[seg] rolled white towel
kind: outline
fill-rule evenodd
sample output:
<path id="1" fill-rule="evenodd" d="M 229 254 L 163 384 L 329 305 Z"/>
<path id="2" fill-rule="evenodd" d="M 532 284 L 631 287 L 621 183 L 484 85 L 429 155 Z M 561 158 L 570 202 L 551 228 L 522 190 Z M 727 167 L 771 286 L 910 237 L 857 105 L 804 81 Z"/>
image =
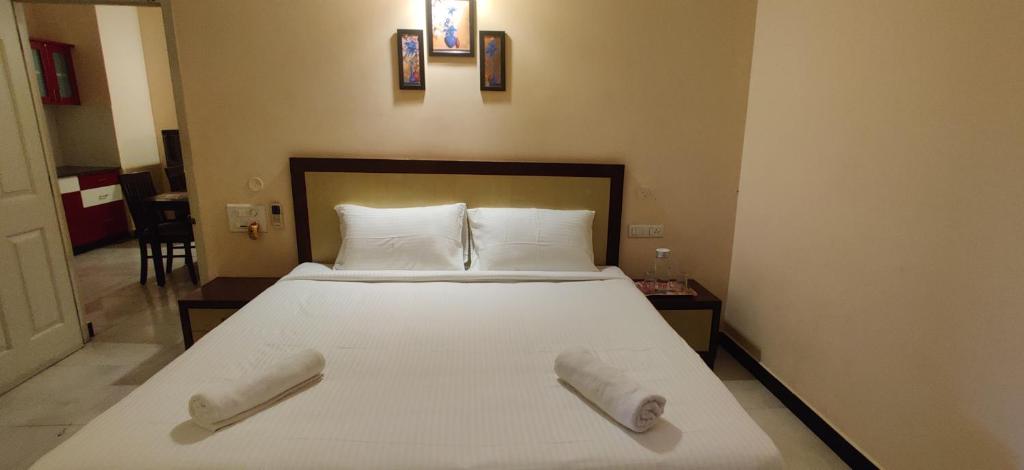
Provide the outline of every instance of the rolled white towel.
<path id="1" fill-rule="evenodd" d="M 664 397 L 646 390 L 622 371 L 603 362 L 594 354 L 583 348 L 571 348 L 559 354 L 555 361 L 555 373 L 582 395 L 612 418 L 627 428 L 636 432 L 645 432 L 651 428 L 663 412 L 666 401 Z"/>
<path id="2" fill-rule="evenodd" d="M 209 385 L 190 397 L 188 405 L 189 412 L 195 423 L 208 430 L 214 431 L 242 420 L 262 410 L 294 393 L 318 382 L 322 377 L 325 361 L 323 355 L 315 350 L 307 349 L 276 361 L 260 371 L 231 382 Z"/>

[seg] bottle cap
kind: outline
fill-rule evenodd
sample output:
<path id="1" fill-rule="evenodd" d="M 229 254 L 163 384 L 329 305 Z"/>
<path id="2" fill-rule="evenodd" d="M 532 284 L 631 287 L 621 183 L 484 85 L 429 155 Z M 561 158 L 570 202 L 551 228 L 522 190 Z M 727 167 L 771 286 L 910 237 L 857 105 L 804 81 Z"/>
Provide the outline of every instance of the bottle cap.
<path id="1" fill-rule="evenodd" d="M 656 257 L 659 258 L 666 258 L 670 255 L 671 251 L 671 249 L 665 248 L 657 248 L 656 251 Z"/>

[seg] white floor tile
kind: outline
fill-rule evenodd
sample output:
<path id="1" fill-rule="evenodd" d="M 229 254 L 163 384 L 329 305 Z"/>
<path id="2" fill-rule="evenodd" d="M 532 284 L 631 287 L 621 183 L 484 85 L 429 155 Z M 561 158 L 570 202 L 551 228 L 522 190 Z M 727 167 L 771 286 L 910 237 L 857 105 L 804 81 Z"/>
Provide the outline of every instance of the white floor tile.
<path id="1" fill-rule="evenodd" d="M 93 340 L 97 342 L 134 343 L 171 345 L 182 343 L 183 339 L 180 322 L 169 322 L 134 324 L 125 322 L 105 329 L 101 328 L 96 330 L 97 335 Z"/>
<path id="2" fill-rule="evenodd" d="M 46 426 L 14 427 L 0 426 L 0 457 L 3 469 L 19 470 L 27 468 L 47 452 L 81 428 L 81 426 Z"/>
<path id="3" fill-rule="evenodd" d="M 738 401 L 775 443 L 785 460 L 787 469 L 842 469 L 849 468 L 845 464 L 768 390 L 747 371 L 726 351 L 720 349 L 715 364 L 715 372 Z"/>
<path id="4" fill-rule="evenodd" d="M 762 408 L 760 409 L 749 409 L 748 412 L 767 434 L 772 438 L 782 455 L 788 469 L 824 470 L 829 469 L 845 469 L 850 468 L 840 459 L 820 440 L 794 415 L 785 408 Z"/>
<path id="5" fill-rule="evenodd" d="M 87 344 L 81 349 L 59 363 L 59 366 L 96 365 L 105 366 L 132 366 L 140 364 L 165 350 L 164 346 L 157 344 L 100 342 L 94 341 Z"/>
<path id="6" fill-rule="evenodd" d="M 732 380 L 753 380 L 754 378 L 741 364 L 726 351 L 720 348 L 715 361 L 714 373 L 723 381 Z"/>
<path id="7" fill-rule="evenodd" d="M 157 287 L 151 269 L 149 282 L 145 285 L 138 284 L 139 259 L 136 242 L 126 243 L 93 251 L 74 257 L 78 291 L 86 310 L 85 319 L 93 323 L 97 336 L 82 349 L 0 397 L 0 468 L 25 468 L 88 422 L 120 400 L 184 351 L 176 303 L 177 296 L 195 289 L 182 266 L 171 274 L 165 287 Z"/>
<path id="8" fill-rule="evenodd" d="M 723 382 L 737 400 L 745 409 L 784 408 L 783 404 L 757 380 L 723 380 Z"/>
<path id="9" fill-rule="evenodd" d="M 29 380 L 0 398 L 0 426 L 27 426 L 84 424 L 110 407 L 136 387 L 117 383 L 133 369 L 129 366 L 100 366 L 83 364 L 75 366 L 54 366 Z"/>

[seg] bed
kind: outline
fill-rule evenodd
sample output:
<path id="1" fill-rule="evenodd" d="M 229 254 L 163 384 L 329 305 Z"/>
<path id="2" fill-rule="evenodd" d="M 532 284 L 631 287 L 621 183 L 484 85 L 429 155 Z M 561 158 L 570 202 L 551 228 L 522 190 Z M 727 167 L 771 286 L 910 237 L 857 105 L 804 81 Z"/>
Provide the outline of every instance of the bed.
<path id="1" fill-rule="evenodd" d="M 304 262 L 153 377 L 39 461 L 34 468 L 647 468 L 782 468 L 778 450 L 698 356 L 661 317 L 618 268 L 605 267 L 596 272 L 523 272 L 336 271 L 312 258 L 318 244 L 312 221 L 298 222 L 300 260 Z M 212 434 L 191 423 L 185 404 L 197 385 L 232 379 L 262 367 L 275 356 L 308 347 L 319 349 L 327 359 L 323 382 L 230 427 Z M 621 427 L 556 379 L 552 367 L 556 354 L 574 344 L 587 347 L 668 398 L 665 414 L 652 430 L 638 435 Z M 615 205 L 621 206 L 621 167 L 608 175 L 586 176 L 609 181 L 609 191 L 594 192 L 605 212 L 601 227 L 602 261 L 616 261 L 619 229 Z M 293 159 L 293 188 L 304 194 L 296 199 L 297 219 L 318 211 L 310 185 L 296 185 Z M 434 174 L 450 174 L 451 168 L 433 168 Z M 521 171 L 538 174 L 536 166 Z"/>

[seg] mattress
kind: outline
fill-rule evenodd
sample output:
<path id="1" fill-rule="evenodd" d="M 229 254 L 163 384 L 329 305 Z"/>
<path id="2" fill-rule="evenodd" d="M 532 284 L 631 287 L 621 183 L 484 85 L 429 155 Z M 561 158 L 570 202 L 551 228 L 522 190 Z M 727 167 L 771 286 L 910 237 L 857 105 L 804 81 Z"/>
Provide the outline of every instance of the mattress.
<path id="1" fill-rule="evenodd" d="M 303 264 L 251 302 L 157 374 L 36 463 L 35 469 L 92 468 L 379 468 L 383 469 L 484 468 L 782 468 L 777 448 L 691 348 L 670 327 L 616 267 L 594 273 L 456 273 L 358 272 L 334 271 L 322 265 Z M 185 404 L 200 385 L 229 380 L 258 369 L 283 354 L 309 347 L 321 350 L 327 360 L 323 382 L 226 429 L 211 434 L 190 422 Z M 633 433 L 615 423 L 557 380 L 552 368 L 555 356 L 565 347 L 584 345 L 668 399 L 663 419 L 645 434 Z"/>

